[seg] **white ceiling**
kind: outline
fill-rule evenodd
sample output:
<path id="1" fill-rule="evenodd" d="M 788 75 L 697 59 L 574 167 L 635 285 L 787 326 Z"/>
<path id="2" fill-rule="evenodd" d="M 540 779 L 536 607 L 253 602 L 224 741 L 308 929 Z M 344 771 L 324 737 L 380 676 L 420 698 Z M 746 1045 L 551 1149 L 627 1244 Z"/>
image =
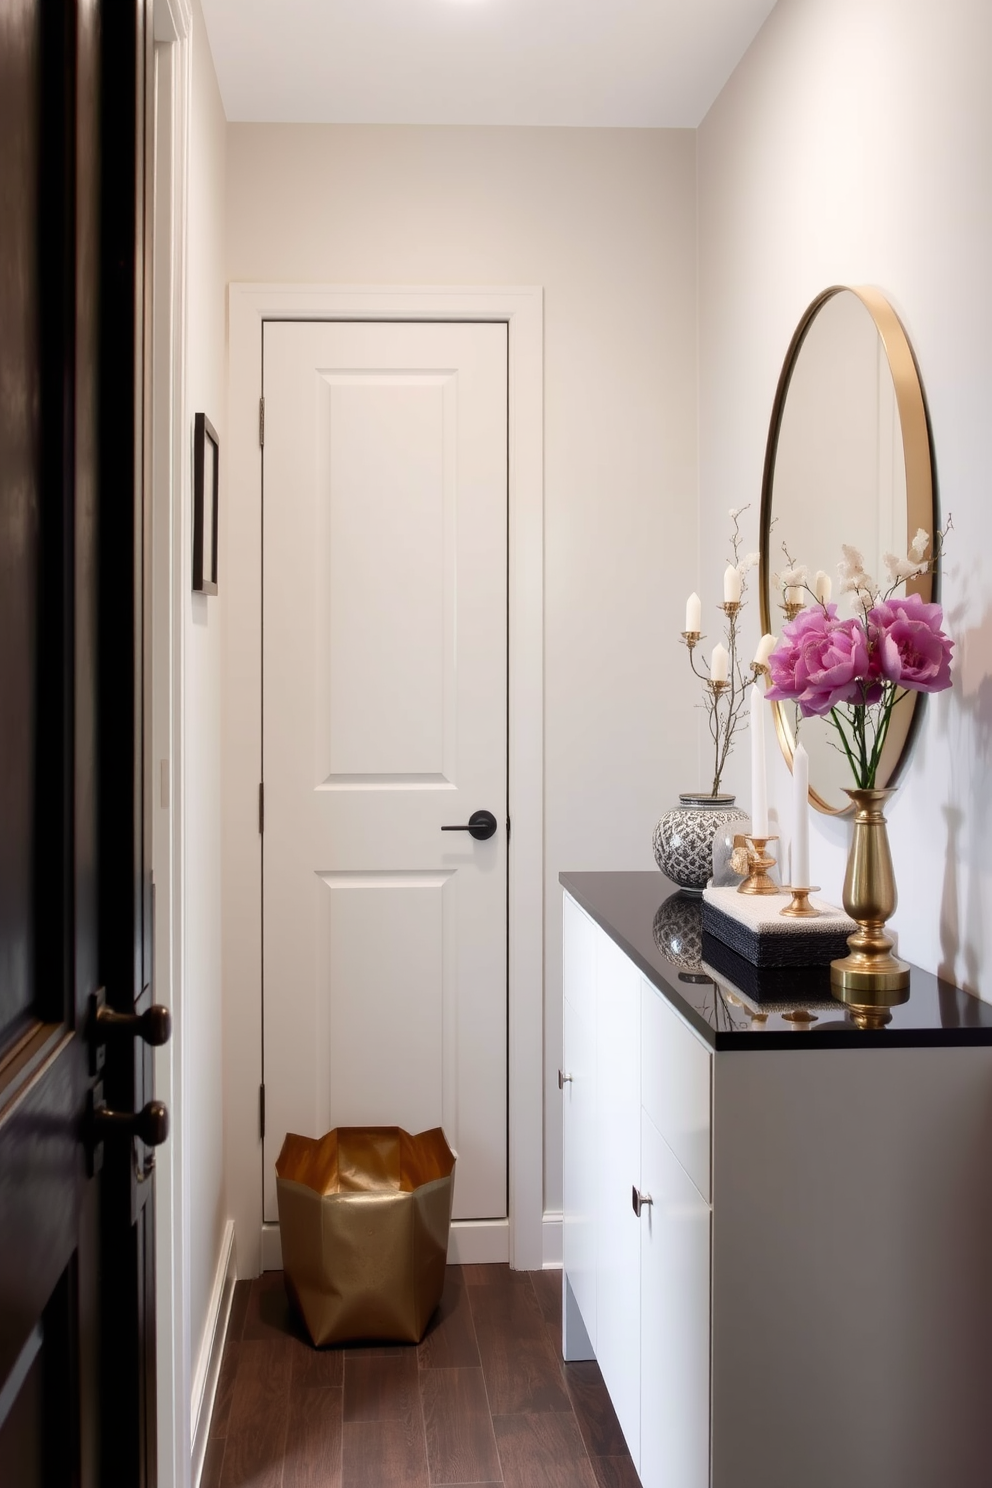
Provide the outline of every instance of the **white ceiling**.
<path id="1" fill-rule="evenodd" d="M 776 0 L 201 0 L 226 113 L 229 121 L 676 127 L 697 126 L 773 7 Z"/>

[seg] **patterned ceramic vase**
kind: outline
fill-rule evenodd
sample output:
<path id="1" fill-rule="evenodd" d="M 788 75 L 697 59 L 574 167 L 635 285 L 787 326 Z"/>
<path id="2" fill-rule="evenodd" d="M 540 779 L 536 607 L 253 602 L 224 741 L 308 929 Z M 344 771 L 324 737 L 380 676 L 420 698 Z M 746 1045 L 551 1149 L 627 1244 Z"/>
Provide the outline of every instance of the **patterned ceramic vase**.
<path id="1" fill-rule="evenodd" d="M 689 892 L 701 894 L 712 873 L 713 840 L 717 829 L 732 821 L 748 821 L 748 814 L 734 805 L 734 795 L 715 796 L 699 793 L 680 793 L 680 806 L 666 812 L 656 826 L 653 838 L 654 855 L 659 867 L 670 880 Z"/>

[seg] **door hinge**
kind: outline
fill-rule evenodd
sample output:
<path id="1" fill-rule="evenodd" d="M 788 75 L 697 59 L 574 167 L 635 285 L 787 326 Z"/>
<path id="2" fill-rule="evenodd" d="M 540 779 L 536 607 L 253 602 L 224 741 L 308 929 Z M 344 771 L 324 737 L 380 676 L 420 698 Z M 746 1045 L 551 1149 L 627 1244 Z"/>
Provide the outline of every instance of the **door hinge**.
<path id="1" fill-rule="evenodd" d="M 259 402 L 259 443 L 260 447 L 264 448 L 264 418 L 265 414 L 264 397 L 260 397 Z"/>
<path id="2" fill-rule="evenodd" d="M 258 830 L 260 835 L 264 833 L 264 782 L 260 782 L 258 790 Z"/>
<path id="3" fill-rule="evenodd" d="M 265 1117 L 265 1086 L 263 1082 L 259 1088 L 259 1125 L 260 1139 L 264 1141 L 266 1124 Z"/>
<path id="4" fill-rule="evenodd" d="M 506 820 L 506 828 L 507 840 L 509 841 L 511 829 L 511 819 L 508 813 Z"/>

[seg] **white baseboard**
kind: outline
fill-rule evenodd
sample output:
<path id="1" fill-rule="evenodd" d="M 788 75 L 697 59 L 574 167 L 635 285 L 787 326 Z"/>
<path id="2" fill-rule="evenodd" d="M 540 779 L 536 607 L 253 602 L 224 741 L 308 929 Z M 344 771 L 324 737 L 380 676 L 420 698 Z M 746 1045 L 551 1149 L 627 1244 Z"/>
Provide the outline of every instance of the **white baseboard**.
<path id="1" fill-rule="evenodd" d="M 448 1264 L 477 1264 L 508 1261 L 510 1252 L 510 1236 L 509 1221 L 505 1219 L 486 1221 L 453 1221 L 449 1235 Z"/>
<path id="2" fill-rule="evenodd" d="M 233 1220 L 228 1220 L 225 1226 L 217 1265 L 208 1305 L 207 1324 L 193 1376 L 191 1391 L 192 1449 L 192 1482 L 195 1488 L 199 1488 L 230 1314 L 236 1277 L 235 1229 Z"/>
<path id="3" fill-rule="evenodd" d="M 543 1252 L 543 1269 L 561 1269 L 563 1262 L 563 1216 L 561 1212 L 546 1211 L 543 1217 L 542 1230 Z"/>
<path id="4" fill-rule="evenodd" d="M 503 1219 L 483 1221 L 453 1221 L 449 1235 L 448 1262 L 452 1264 L 476 1264 L 509 1261 L 509 1220 Z M 261 1235 L 261 1265 L 263 1271 L 282 1269 L 282 1256 L 279 1226 L 276 1222 L 263 1225 Z"/>

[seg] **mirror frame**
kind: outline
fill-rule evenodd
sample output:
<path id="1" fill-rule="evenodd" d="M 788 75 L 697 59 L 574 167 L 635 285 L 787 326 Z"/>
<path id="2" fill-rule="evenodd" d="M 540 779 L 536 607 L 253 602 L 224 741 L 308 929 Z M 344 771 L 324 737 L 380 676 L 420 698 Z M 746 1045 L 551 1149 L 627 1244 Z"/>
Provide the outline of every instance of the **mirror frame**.
<path id="1" fill-rule="evenodd" d="M 933 539 L 939 520 L 931 426 L 918 366 L 903 325 L 885 297 L 873 287 L 838 284 L 821 291 L 806 309 L 792 338 L 776 388 L 766 446 L 760 506 L 760 612 L 762 633 L 780 633 L 781 620 L 773 623 L 771 611 L 770 560 L 773 485 L 780 432 L 790 385 L 804 342 L 820 310 L 840 293 L 853 293 L 870 314 L 884 350 L 892 377 L 901 430 L 906 482 L 907 531 L 906 550 L 919 527 L 928 531 Z M 879 772 L 881 785 L 896 786 L 905 768 L 923 716 L 922 705 L 925 694 L 916 694 L 905 702 L 906 713 L 895 715 L 883 751 Z M 791 772 L 794 747 L 793 728 L 782 703 L 771 703 L 779 745 Z M 938 599 L 938 576 L 929 572 L 906 582 L 907 592 L 917 592 L 925 602 Z M 810 784 L 809 802 L 822 813 L 841 817 L 853 811 L 853 804 L 837 808 L 824 801 Z"/>

